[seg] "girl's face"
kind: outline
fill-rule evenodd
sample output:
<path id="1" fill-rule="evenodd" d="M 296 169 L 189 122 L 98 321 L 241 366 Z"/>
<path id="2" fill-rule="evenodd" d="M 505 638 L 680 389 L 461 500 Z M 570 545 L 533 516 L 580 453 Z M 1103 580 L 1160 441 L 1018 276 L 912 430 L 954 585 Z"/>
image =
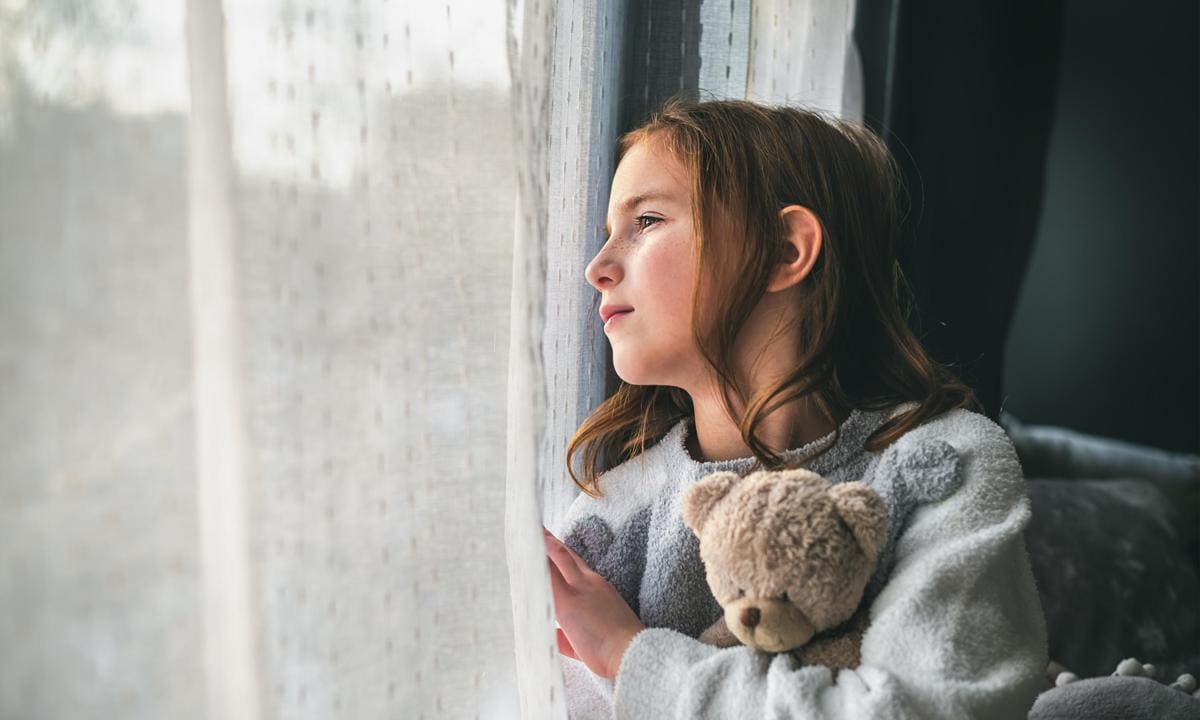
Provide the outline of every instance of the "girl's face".
<path id="1" fill-rule="evenodd" d="M 601 293 L 601 313 L 610 305 L 634 309 L 605 323 L 604 331 L 612 346 L 614 370 L 621 379 L 630 384 L 672 386 L 691 390 L 703 362 L 691 333 L 691 305 L 695 256 L 695 242 L 686 169 L 667 151 L 652 143 L 638 142 L 624 155 L 614 175 L 607 215 L 606 242 L 585 269 L 586 280 Z"/>

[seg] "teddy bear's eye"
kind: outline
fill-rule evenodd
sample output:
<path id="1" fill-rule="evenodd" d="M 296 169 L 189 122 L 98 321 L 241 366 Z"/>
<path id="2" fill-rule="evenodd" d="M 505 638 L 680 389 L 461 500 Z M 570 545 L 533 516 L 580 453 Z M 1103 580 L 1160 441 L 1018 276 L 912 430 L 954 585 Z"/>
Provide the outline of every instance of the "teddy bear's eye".
<path id="1" fill-rule="evenodd" d="M 782 602 L 789 602 L 788 592 L 784 592 L 781 597 Z"/>
<path id="2" fill-rule="evenodd" d="M 739 598 L 744 597 L 745 593 L 745 591 L 744 590 L 739 588 L 738 591 L 737 597 Z"/>

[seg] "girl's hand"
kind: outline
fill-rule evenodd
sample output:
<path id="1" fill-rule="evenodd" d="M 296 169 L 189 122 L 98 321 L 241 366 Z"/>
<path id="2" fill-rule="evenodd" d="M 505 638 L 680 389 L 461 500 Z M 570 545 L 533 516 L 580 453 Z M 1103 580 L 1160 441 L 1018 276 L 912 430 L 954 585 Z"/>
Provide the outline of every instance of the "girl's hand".
<path id="1" fill-rule="evenodd" d="M 635 635 L 645 627 L 620 594 L 604 577 L 594 571 L 568 546 L 543 527 L 549 565 L 555 613 L 560 627 L 556 632 L 560 653 L 581 661 L 597 676 L 615 679 L 623 654 Z"/>

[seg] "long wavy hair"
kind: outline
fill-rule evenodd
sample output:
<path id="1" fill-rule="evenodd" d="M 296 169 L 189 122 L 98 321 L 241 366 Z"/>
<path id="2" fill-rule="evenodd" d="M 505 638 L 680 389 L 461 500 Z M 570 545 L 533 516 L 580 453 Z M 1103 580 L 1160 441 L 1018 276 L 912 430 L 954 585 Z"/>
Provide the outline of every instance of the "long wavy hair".
<path id="1" fill-rule="evenodd" d="M 913 400 L 917 406 L 886 421 L 866 440 L 866 450 L 881 450 L 925 420 L 957 407 L 983 412 L 973 392 L 946 367 L 929 358 L 907 321 L 915 300 L 898 261 L 905 197 L 900 172 L 885 144 L 865 125 L 797 107 L 763 105 L 744 100 L 692 101 L 673 96 L 643 123 L 617 140 L 617 163 L 635 143 L 653 141 L 672 153 L 688 171 L 697 253 L 692 333 L 703 356 L 712 367 L 727 412 L 756 458 L 754 469 L 783 469 L 781 451 L 762 443 L 757 430 L 767 415 L 787 403 L 805 397 L 836 428 L 836 410 L 879 410 Z M 816 261 L 802 282 L 795 317 L 801 339 L 800 360 L 788 376 L 748 398 L 734 362 L 734 340 L 764 295 L 772 274 L 782 260 L 787 229 L 779 210 L 793 203 L 810 209 L 820 221 L 824 239 Z M 680 419 L 693 416 L 691 396 L 678 387 L 632 385 L 621 381 L 613 394 L 591 412 L 569 442 L 566 457 L 568 473 L 585 494 L 602 498 L 598 480 L 604 471 L 640 454 L 663 437 Z M 572 468 L 572 457 L 582 450 L 581 479 Z M 796 463 L 804 467 L 831 446 Z M 744 410 L 738 416 L 731 395 Z"/>

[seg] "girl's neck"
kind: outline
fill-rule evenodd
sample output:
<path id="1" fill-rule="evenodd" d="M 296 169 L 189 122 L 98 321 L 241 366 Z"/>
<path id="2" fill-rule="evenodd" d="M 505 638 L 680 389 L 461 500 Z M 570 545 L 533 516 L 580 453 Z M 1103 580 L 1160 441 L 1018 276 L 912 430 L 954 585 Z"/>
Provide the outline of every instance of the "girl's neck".
<path id="1" fill-rule="evenodd" d="M 778 452 L 798 448 L 826 436 L 843 423 L 850 414 L 850 408 L 834 408 L 834 422 L 827 421 L 808 399 L 801 399 L 778 409 L 766 417 L 760 425 L 759 437 L 769 447 Z M 736 424 L 725 415 L 723 406 L 716 408 L 720 412 L 708 412 L 703 404 L 695 407 L 693 431 L 688 433 L 685 446 L 695 461 L 704 462 L 753 457 L 753 453 L 743 440 Z"/>

